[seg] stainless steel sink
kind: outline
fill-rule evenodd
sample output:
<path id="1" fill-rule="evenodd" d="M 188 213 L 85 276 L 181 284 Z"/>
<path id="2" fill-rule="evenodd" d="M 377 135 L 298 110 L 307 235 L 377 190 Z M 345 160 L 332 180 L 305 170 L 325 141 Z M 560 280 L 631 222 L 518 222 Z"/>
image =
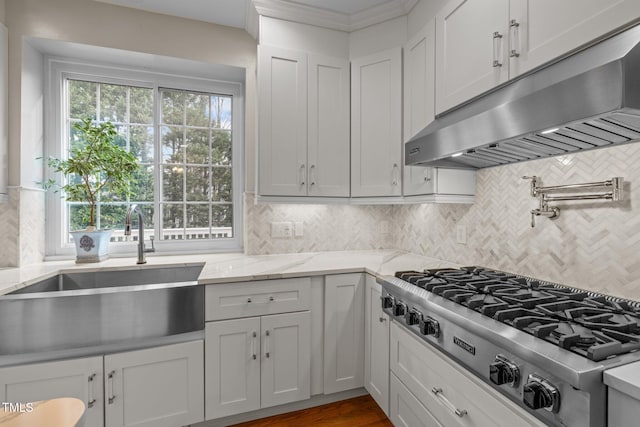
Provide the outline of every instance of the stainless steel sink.
<path id="1" fill-rule="evenodd" d="M 196 284 L 203 265 L 187 266 L 152 268 L 146 267 L 127 270 L 104 270 L 92 272 L 65 273 L 41 281 L 14 292 L 0 297 L 0 356 L 91 347 L 162 337 L 204 330 L 204 287 Z"/>

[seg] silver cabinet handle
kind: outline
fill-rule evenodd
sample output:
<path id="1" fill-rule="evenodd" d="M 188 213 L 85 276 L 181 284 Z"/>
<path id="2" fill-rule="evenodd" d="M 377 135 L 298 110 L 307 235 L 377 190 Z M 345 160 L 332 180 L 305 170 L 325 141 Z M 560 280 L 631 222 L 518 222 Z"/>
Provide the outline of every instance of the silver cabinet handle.
<path id="1" fill-rule="evenodd" d="M 253 300 L 249 297 L 247 300 L 247 303 L 251 303 L 252 301 Z"/>
<path id="2" fill-rule="evenodd" d="M 497 31 L 493 33 L 493 67 L 500 67 L 503 65 L 500 61 L 499 58 L 501 40 L 504 36 Z"/>
<path id="3" fill-rule="evenodd" d="M 434 393 L 439 399 L 441 399 L 444 404 L 456 415 L 461 418 L 467 415 L 467 411 L 463 409 L 459 409 L 454 406 L 446 397 L 443 393 L 443 389 L 435 387 L 431 389 L 433 394 Z"/>
<path id="4" fill-rule="evenodd" d="M 520 24 L 518 23 L 516 19 L 510 19 L 510 27 L 509 32 L 510 30 L 509 43 L 509 57 L 516 58 L 520 56 L 520 54 L 514 46 L 517 46 L 516 39 L 519 43 L 519 28 Z"/>
<path id="5" fill-rule="evenodd" d="M 305 174 L 306 168 L 305 164 L 301 164 L 300 169 L 300 185 L 303 186 L 305 185 Z"/>
<path id="6" fill-rule="evenodd" d="M 399 167 L 397 163 L 395 163 L 393 164 L 392 173 L 392 184 L 393 186 L 397 186 L 399 181 Z"/>
<path id="7" fill-rule="evenodd" d="M 114 389 L 113 384 L 114 378 L 116 371 L 114 370 L 108 373 L 108 404 L 112 404 L 115 400 Z"/>
<path id="8" fill-rule="evenodd" d="M 313 186 L 316 184 L 315 175 L 315 166 L 316 165 L 312 164 L 309 169 L 309 175 L 310 185 Z"/>
<path id="9" fill-rule="evenodd" d="M 251 351 L 252 355 L 252 359 L 255 360 L 257 359 L 257 355 L 255 350 L 256 346 L 255 347 L 257 334 L 255 331 L 252 334 Z"/>
<path id="10" fill-rule="evenodd" d="M 88 377 L 88 397 L 87 408 L 91 408 L 95 405 L 96 401 L 94 393 L 95 383 L 96 374 L 94 373 Z"/>
<path id="11" fill-rule="evenodd" d="M 266 338 L 265 339 L 265 357 L 268 358 L 270 357 L 269 344 L 269 339 L 270 333 L 268 329 L 265 334 Z"/>
<path id="12" fill-rule="evenodd" d="M 429 182 L 432 180 L 431 173 L 432 168 L 425 168 L 424 175 L 424 182 Z"/>

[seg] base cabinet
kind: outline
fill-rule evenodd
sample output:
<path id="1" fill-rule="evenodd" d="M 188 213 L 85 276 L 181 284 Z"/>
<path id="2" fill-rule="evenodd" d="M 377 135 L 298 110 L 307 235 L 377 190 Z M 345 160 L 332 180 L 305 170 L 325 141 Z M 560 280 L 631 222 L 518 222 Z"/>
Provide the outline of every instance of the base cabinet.
<path id="1" fill-rule="evenodd" d="M 310 398 L 310 311 L 256 317 L 210 322 L 205 325 L 206 358 L 205 365 L 206 419 L 213 419 Z"/>
<path id="2" fill-rule="evenodd" d="M 389 416 L 389 316 L 381 310 L 381 297 L 382 289 L 373 276 L 366 275 L 365 302 L 365 388 L 384 412 Z"/>
<path id="3" fill-rule="evenodd" d="M 33 364 L 4 368 L 0 368 L 0 402 L 24 403 L 63 397 L 73 397 L 82 400 L 85 404 L 84 427 L 100 427 L 104 425 L 103 363 L 103 356 Z"/>
<path id="4" fill-rule="evenodd" d="M 94 357 L 25 365 L 0 369 L 0 400 L 4 402 L 30 402 L 61 397 L 75 397 L 81 399 L 87 407 L 84 420 L 84 427 L 108 426 L 173 427 L 196 423 L 204 420 L 204 378 L 203 341 L 184 343 Z"/>
<path id="5" fill-rule="evenodd" d="M 330 275 L 325 277 L 324 379 L 324 393 L 328 394 L 362 387 L 364 383 L 364 294 L 365 287 L 364 275 L 360 273 L 346 274 Z"/>
<path id="6" fill-rule="evenodd" d="M 402 383 L 394 374 L 390 374 L 390 412 L 389 416 L 394 426 L 399 427 L 443 427 L 438 421 Z"/>
<path id="7" fill-rule="evenodd" d="M 463 367 L 447 358 L 394 323 L 392 323 L 390 337 L 391 346 L 390 363 L 390 370 L 440 424 L 447 426 L 499 426 L 503 427 L 520 426 L 544 426 L 542 422 L 530 415 L 523 409 L 485 383 Z M 462 418 L 453 411 L 459 411 L 465 414 Z"/>
<path id="8" fill-rule="evenodd" d="M 204 370 L 203 341 L 193 342 L 104 356 L 105 378 L 105 418 L 107 427 L 129 426 L 168 427 L 192 424 L 204 420 Z"/>

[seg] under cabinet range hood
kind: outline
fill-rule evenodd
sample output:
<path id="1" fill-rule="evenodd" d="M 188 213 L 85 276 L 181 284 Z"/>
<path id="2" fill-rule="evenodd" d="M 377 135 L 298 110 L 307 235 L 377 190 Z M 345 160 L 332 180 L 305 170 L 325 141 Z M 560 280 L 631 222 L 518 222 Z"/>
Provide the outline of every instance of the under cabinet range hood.
<path id="1" fill-rule="evenodd" d="M 542 68 L 460 107 L 446 112 L 405 144 L 405 158 L 408 165 L 441 166 L 476 169 L 541 158 L 628 142 L 640 139 L 640 25 L 626 31 L 553 64 Z"/>

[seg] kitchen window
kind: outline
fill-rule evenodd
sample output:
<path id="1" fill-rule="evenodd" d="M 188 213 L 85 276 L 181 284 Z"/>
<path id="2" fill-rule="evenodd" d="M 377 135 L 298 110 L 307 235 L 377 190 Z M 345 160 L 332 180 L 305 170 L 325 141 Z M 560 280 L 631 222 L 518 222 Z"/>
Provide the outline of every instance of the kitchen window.
<path id="1" fill-rule="evenodd" d="M 111 248 L 113 254 L 136 251 L 135 245 L 127 241 L 137 241 L 137 227 L 134 223 L 131 237 L 124 237 L 124 218 L 128 206 L 135 203 L 142 207 L 145 219 L 145 239 L 153 238 L 159 253 L 235 250 L 241 250 L 242 136 L 241 132 L 242 114 L 242 94 L 240 85 L 133 71 L 51 61 L 52 98 L 59 107 L 51 124 L 52 144 L 47 145 L 47 154 L 63 158 L 74 145 L 80 143 L 73 125 L 87 116 L 99 122 L 111 121 L 116 127 L 118 134 L 116 143 L 134 154 L 140 163 L 140 168 L 131 184 L 129 194 L 102 194 L 97 206 L 96 227 L 113 229 Z M 47 203 L 47 221 L 55 226 L 47 228 L 47 256 L 72 254 L 70 231 L 85 228 L 89 207 L 84 203 L 67 201 L 58 194 L 53 197 L 49 193 Z"/>

